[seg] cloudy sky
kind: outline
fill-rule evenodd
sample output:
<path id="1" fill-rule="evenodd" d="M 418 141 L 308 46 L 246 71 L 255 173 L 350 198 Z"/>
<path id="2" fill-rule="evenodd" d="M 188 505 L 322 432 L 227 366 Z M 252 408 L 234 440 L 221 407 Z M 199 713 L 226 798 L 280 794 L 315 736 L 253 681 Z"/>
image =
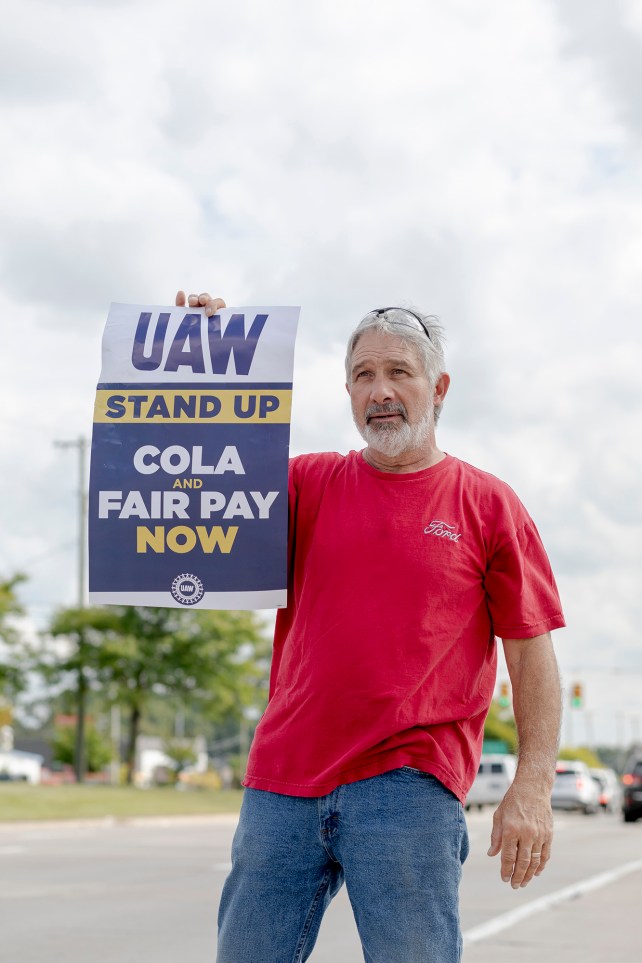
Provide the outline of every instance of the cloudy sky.
<path id="1" fill-rule="evenodd" d="M 56 606 L 75 603 L 76 452 L 54 447 L 54 441 L 89 437 L 102 329 L 110 301 L 171 304 L 177 287 L 223 295 L 229 304 L 302 304 L 292 441 L 294 452 L 360 447 L 342 386 L 343 340 L 354 321 L 373 306 L 404 302 L 440 315 L 448 335 L 452 387 L 440 427 L 440 447 L 506 479 L 522 497 L 542 532 L 558 577 L 569 627 L 556 636 L 565 683 L 582 681 L 588 709 L 572 716 L 574 738 L 629 739 L 640 733 L 642 709 L 642 444 L 642 155 L 642 4 L 637 0 L 450 0 L 321 0 L 317 3 L 183 0 L 181 7 L 163 0 L 5 0 L 0 48 L 0 308 L 4 333 L 0 385 L 2 438 L 0 574 L 28 573 L 22 597 L 39 626 Z"/>

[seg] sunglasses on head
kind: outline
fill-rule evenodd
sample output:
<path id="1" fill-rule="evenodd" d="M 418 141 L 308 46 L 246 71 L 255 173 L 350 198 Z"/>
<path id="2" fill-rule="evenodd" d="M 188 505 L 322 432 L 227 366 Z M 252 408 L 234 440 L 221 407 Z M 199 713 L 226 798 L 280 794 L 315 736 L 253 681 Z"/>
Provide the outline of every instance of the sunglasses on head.
<path id="1" fill-rule="evenodd" d="M 397 318 L 391 319 L 392 323 L 405 324 L 419 330 L 423 331 L 432 343 L 432 339 L 425 323 L 420 316 L 411 310 L 406 308 L 396 307 L 377 308 L 369 312 L 365 317 L 375 316 L 380 317 L 390 311 L 394 311 L 403 314 L 407 319 L 402 320 Z"/>

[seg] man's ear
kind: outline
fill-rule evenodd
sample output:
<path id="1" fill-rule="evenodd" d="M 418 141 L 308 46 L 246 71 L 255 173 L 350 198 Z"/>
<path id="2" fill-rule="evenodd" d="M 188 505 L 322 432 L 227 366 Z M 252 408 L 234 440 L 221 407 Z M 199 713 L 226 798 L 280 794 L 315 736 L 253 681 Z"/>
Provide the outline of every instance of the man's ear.
<path id="1" fill-rule="evenodd" d="M 351 394 L 350 387 L 350 386 L 346 381 L 345 386 L 346 390 L 349 396 Z"/>
<path id="2" fill-rule="evenodd" d="M 435 406 L 442 404 L 445 398 L 449 388 L 451 379 L 448 373 L 442 371 L 442 373 L 437 380 L 434 390 L 433 399 Z"/>

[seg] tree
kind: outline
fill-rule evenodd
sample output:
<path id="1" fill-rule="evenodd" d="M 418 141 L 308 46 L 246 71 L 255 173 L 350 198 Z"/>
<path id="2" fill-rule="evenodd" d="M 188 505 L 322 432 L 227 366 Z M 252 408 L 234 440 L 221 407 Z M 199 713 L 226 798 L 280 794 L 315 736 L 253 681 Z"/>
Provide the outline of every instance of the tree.
<path id="1" fill-rule="evenodd" d="M 603 767 L 612 768 L 618 773 L 622 773 L 625 761 L 629 753 L 624 747 L 618 746 L 596 746 L 594 752 L 602 760 Z"/>
<path id="2" fill-rule="evenodd" d="M 25 576 L 17 574 L 8 579 L 0 581 L 0 643 L 5 652 L 0 652 L 0 699 L 4 696 L 8 703 L 24 686 L 24 679 L 29 657 L 16 621 L 24 612 L 17 598 L 16 587 L 25 580 Z"/>
<path id="3" fill-rule="evenodd" d="M 91 608 L 71 608 L 58 611 L 53 617 L 49 630 L 51 637 L 64 639 L 68 644 L 67 651 L 48 654 L 38 666 L 43 675 L 51 682 L 61 682 L 65 688 L 74 687 L 76 695 L 76 720 L 74 760 L 74 769 L 77 781 L 83 782 L 86 766 L 85 735 L 85 719 L 88 693 L 91 688 L 99 686 L 103 658 L 102 645 L 105 633 L 109 631 L 113 621 L 108 609 L 95 607 Z"/>
<path id="4" fill-rule="evenodd" d="M 173 764 L 175 777 L 177 778 L 183 770 L 192 765 L 197 761 L 197 755 L 192 745 L 184 740 L 172 739 L 165 742 L 164 747 L 164 751 L 166 755 Z"/>
<path id="5" fill-rule="evenodd" d="M 112 756 L 110 743 L 92 726 L 86 726 L 85 731 L 85 743 L 84 747 L 87 771 L 92 772 L 101 772 L 109 765 Z M 76 762 L 76 733 L 73 726 L 65 725 L 56 727 L 54 735 L 53 746 L 54 759 L 64 764 L 75 766 Z"/>
<path id="6" fill-rule="evenodd" d="M 562 747 L 558 754 L 558 759 L 567 761 L 574 760 L 579 760 L 584 762 L 590 768 L 601 768 L 603 764 L 599 756 L 590 748 L 578 746 L 579 747 Z"/>
<path id="7" fill-rule="evenodd" d="M 79 695 L 90 687 L 99 687 L 107 699 L 126 707 L 129 716 L 126 757 L 128 783 L 133 781 L 136 745 L 144 712 L 151 700 L 162 697 L 190 707 L 196 705 L 213 720 L 233 716 L 241 719 L 247 707 L 262 708 L 266 700 L 269 645 L 257 616 L 250 612 L 198 611 L 168 608 L 128 607 L 113 606 L 103 608 L 69 609 L 57 614 L 51 628 L 52 635 L 65 635 L 74 641 L 71 657 L 57 661 L 56 669 L 59 679 L 70 672 L 75 674 Z"/>
<path id="8" fill-rule="evenodd" d="M 499 704 L 497 700 L 493 700 L 491 704 L 484 728 L 484 738 L 491 740 L 500 740 L 506 743 L 510 751 L 514 753 L 517 749 L 518 739 L 515 723 L 513 717 L 503 718 L 505 711 Z"/>

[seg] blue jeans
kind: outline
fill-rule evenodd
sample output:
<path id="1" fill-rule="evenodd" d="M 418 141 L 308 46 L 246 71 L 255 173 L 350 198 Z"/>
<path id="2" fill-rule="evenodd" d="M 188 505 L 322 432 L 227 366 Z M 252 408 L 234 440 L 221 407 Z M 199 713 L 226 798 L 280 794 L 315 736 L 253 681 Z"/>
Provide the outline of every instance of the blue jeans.
<path id="1" fill-rule="evenodd" d="M 366 963 L 459 963 L 461 956 L 458 891 L 462 865 L 468 853 L 468 837 L 461 803 L 436 778 L 407 767 L 343 786 L 320 798 L 300 798 L 247 788 L 232 849 L 232 870 L 224 886 L 219 913 L 218 963 L 301 963 L 310 957 L 326 908 L 345 880 Z"/>

